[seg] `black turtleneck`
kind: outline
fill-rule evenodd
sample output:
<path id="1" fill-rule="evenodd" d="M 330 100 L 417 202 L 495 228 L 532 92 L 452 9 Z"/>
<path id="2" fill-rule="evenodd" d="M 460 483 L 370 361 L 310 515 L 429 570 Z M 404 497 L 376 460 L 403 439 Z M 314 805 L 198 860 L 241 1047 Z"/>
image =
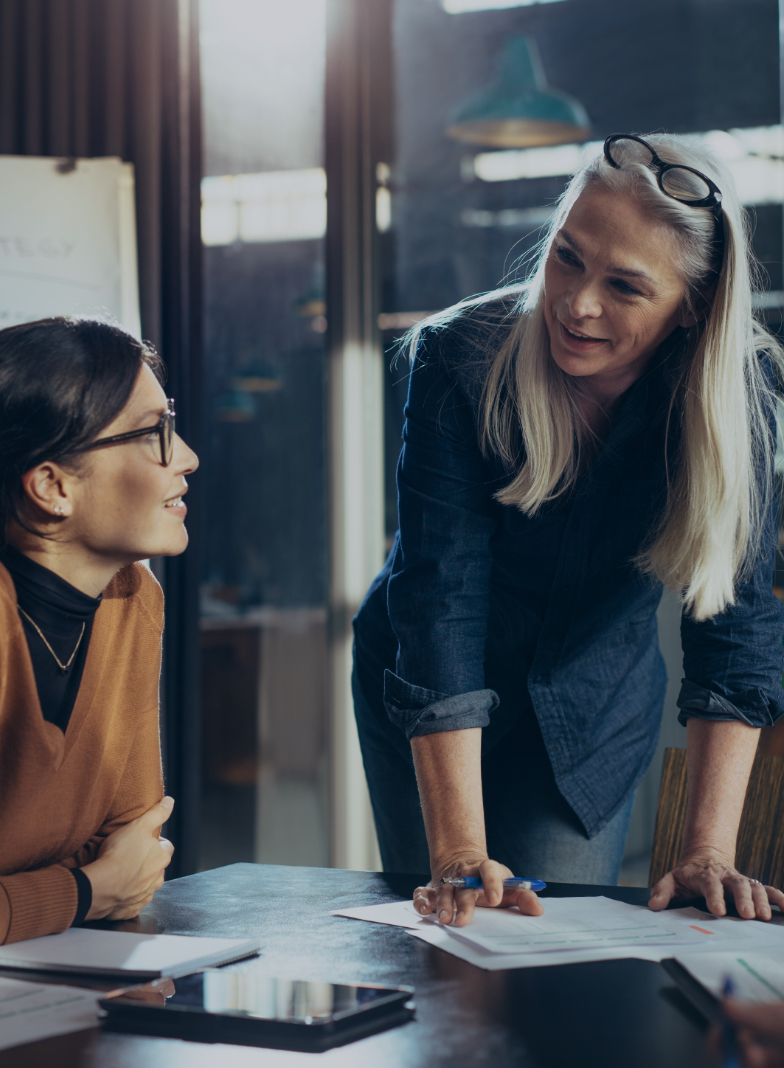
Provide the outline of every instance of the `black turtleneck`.
<path id="1" fill-rule="evenodd" d="M 94 598 L 80 591 L 50 570 L 37 563 L 7 544 L 0 552 L 0 559 L 10 573 L 16 589 L 18 605 L 38 626 L 62 663 L 67 663 L 75 648 L 84 624 L 84 631 L 76 655 L 67 671 L 63 673 L 35 628 L 20 611 L 20 617 L 27 639 L 43 717 L 65 732 L 71 715 L 82 678 L 95 613 L 101 602 L 101 596 Z"/>
<path id="2" fill-rule="evenodd" d="M 36 622 L 62 663 L 67 663 L 75 648 L 84 624 L 84 632 L 73 660 L 66 672 L 62 672 L 35 628 L 23 614 L 19 613 L 27 640 L 43 718 L 66 732 L 82 678 L 95 614 L 101 602 L 101 596 L 94 598 L 83 593 L 48 569 L 7 545 L 0 550 L 0 559 L 11 575 L 16 591 L 18 606 Z M 83 923 L 92 903 L 92 887 L 89 879 L 79 868 L 71 870 L 77 884 L 78 896 L 77 912 L 72 925 Z"/>

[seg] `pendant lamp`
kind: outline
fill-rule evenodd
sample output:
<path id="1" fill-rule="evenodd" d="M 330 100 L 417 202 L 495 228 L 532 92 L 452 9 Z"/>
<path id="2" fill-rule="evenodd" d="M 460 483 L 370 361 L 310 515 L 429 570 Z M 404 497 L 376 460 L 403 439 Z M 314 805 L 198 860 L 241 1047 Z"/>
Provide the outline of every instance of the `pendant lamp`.
<path id="1" fill-rule="evenodd" d="M 283 384 L 280 368 L 259 359 L 253 359 L 242 367 L 235 375 L 231 383 L 231 388 L 235 390 L 258 393 L 275 391 L 281 389 Z"/>
<path id="2" fill-rule="evenodd" d="M 501 55 L 495 83 L 461 105 L 454 114 L 446 132 L 449 137 L 466 143 L 503 148 L 523 148 L 585 141 L 590 133 L 590 121 L 584 108 L 577 100 L 565 93 L 548 86 L 535 41 L 525 36 L 513 36 L 507 40 Z"/>
<path id="3" fill-rule="evenodd" d="M 216 408 L 216 417 L 220 422 L 241 423 L 253 421 L 256 413 L 254 402 L 248 391 L 233 389 L 221 394 L 218 398 Z"/>

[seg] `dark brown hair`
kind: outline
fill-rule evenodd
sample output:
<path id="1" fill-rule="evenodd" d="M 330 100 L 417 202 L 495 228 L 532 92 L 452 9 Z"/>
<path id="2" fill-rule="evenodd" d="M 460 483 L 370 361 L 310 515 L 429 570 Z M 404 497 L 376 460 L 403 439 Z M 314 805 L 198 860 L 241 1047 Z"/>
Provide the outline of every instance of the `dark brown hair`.
<path id="1" fill-rule="evenodd" d="M 130 397 L 142 366 L 147 363 L 160 379 L 163 365 L 153 350 L 117 326 L 98 320 L 57 317 L 0 329 L 0 545 L 4 541 L 9 522 L 13 520 L 35 533 L 26 514 L 22 475 L 40 463 L 48 461 L 69 462 L 118 416 Z"/>

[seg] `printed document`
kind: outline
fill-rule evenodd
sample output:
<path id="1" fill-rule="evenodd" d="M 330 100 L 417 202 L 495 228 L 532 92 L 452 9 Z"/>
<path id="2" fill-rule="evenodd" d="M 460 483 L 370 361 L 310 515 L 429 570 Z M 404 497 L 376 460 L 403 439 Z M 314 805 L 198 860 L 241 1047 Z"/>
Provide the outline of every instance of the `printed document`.
<path id="1" fill-rule="evenodd" d="M 742 922 L 726 926 L 712 919 L 696 921 L 691 917 L 684 919 L 673 912 L 659 912 L 602 897 L 545 899 L 545 914 L 537 917 L 523 916 L 515 909 L 477 909 L 472 924 L 460 928 L 450 927 L 449 933 L 481 949 L 502 954 L 532 953 L 572 949 L 697 944 L 713 943 L 731 938 L 745 937 Z"/>
<path id="2" fill-rule="evenodd" d="M 5 1049 L 22 1044 L 98 1026 L 97 1000 L 105 996 L 105 992 L 55 985 L 48 985 L 16 980 L 0 977 L 0 1049 Z"/>
<path id="3" fill-rule="evenodd" d="M 755 1002 L 767 1002 L 784 1000 L 784 953 L 780 947 L 767 950 L 756 950 L 749 952 L 719 952 L 708 954 L 678 953 L 674 959 L 712 994 L 720 998 L 725 976 L 731 976 L 739 998 Z"/>
<path id="4" fill-rule="evenodd" d="M 409 934 L 484 969 L 493 970 L 626 958 L 660 961 L 679 953 L 714 953 L 721 950 L 747 952 L 775 947 L 784 959 L 784 925 L 726 917 L 718 918 L 692 907 L 655 913 L 646 908 L 601 897 L 565 898 L 542 898 L 546 913 L 540 917 L 523 917 L 517 909 L 477 909 L 471 924 L 462 928 L 439 924 L 434 917 L 421 917 L 409 900 L 337 911 L 334 915 L 404 927 Z"/>

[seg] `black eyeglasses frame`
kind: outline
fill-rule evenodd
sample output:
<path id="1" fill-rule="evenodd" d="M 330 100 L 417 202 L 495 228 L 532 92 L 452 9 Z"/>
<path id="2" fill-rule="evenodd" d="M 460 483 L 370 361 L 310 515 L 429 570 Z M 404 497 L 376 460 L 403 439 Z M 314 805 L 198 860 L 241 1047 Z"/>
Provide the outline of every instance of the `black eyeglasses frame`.
<path id="1" fill-rule="evenodd" d="M 173 446 L 175 434 L 175 419 L 174 398 L 167 398 L 167 411 L 158 423 L 152 426 L 96 440 L 78 451 L 83 452 L 130 441 L 150 434 L 154 432 L 158 433 L 162 466 L 167 467 L 171 462 L 173 454 Z"/>
<path id="2" fill-rule="evenodd" d="M 721 217 L 722 210 L 721 206 L 722 194 L 717 185 L 707 176 L 695 168 L 682 164 L 674 164 L 663 161 L 648 142 L 636 135 L 628 134 L 612 134 L 604 141 L 604 158 L 614 169 L 621 169 L 621 165 L 612 158 L 611 151 L 612 145 L 621 140 L 631 140 L 643 145 L 651 154 L 652 158 L 648 166 L 656 170 L 658 185 L 663 194 L 679 202 L 692 207 L 708 207 L 713 209 L 714 216 L 718 222 Z M 667 191 L 663 183 L 663 176 L 673 169 L 684 170 L 693 174 L 706 183 L 710 191 L 708 196 L 700 200 L 690 200 L 678 197 Z"/>

